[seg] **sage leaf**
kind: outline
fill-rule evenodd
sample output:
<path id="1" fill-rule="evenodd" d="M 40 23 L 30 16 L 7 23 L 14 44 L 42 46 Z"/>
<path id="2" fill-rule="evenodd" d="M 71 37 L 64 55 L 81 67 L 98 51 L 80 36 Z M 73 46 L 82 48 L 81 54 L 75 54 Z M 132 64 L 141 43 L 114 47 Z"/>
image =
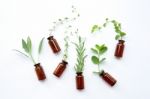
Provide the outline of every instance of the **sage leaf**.
<path id="1" fill-rule="evenodd" d="M 38 53 L 40 54 L 42 49 L 44 38 L 45 37 L 43 37 L 40 42 L 39 44 Z"/>
<path id="2" fill-rule="evenodd" d="M 29 56 L 22 52 L 18 50 L 14 49 L 13 50 L 17 52 L 18 52 L 23 55 L 27 57 L 29 57 Z"/>
<path id="3" fill-rule="evenodd" d="M 24 39 L 22 39 L 22 46 L 26 53 L 29 53 L 29 50 L 26 43 Z"/>
<path id="4" fill-rule="evenodd" d="M 27 42 L 27 46 L 30 53 L 31 53 L 32 49 L 32 43 L 30 37 L 28 35 Z"/>

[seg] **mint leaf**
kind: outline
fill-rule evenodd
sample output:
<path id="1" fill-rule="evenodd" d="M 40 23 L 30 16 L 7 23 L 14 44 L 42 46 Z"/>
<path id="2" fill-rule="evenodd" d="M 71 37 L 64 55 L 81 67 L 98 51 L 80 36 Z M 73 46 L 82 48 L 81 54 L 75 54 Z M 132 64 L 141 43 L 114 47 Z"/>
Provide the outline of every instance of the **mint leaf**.
<path id="1" fill-rule="evenodd" d="M 98 54 L 98 51 L 96 49 L 92 48 L 90 49 L 96 54 Z"/>
<path id="2" fill-rule="evenodd" d="M 91 59 L 94 64 L 99 64 L 100 62 L 98 57 L 94 56 L 93 55 Z"/>

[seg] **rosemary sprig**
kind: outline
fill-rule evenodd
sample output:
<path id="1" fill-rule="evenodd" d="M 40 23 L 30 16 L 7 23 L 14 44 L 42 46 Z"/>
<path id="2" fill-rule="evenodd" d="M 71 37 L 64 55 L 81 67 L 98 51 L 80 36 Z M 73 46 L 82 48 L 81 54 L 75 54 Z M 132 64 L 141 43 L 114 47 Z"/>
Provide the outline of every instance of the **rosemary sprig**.
<path id="1" fill-rule="evenodd" d="M 79 72 L 83 72 L 85 59 L 87 56 L 86 54 L 85 56 L 85 49 L 86 51 L 85 44 L 85 40 L 83 40 L 79 35 L 78 39 L 78 43 L 72 43 L 75 45 L 77 54 L 77 59 L 76 66 L 74 67 L 76 72 L 79 73 Z"/>

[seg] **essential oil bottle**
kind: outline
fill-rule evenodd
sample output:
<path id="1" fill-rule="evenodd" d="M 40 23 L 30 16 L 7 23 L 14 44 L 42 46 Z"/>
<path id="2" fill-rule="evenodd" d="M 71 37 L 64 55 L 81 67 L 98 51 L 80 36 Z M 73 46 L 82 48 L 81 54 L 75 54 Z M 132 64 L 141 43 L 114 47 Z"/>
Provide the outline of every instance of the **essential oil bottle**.
<path id="1" fill-rule="evenodd" d="M 83 77 L 82 72 L 77 72 L 79 73 L 75 73 L 77 74 L 76 77 L 76 87 L 79 91 L 80 90 L 84 89 L 84 75 Z"/>
<path id="2" fill-rule="evenodd" d="M 48 40 L 48 42 L 53 52 L 53 53 L 57 53 L 61 51 L 60 47 L 56 39 L 52 36 L 51 36 L 47 38 Z"/>
<path id="3" fill-rule="evenodd" d="M 53 74 L 58 77 L 60 77 L 66 68 L 66 67 L 68 63 L 69 62 L 67 62 L 63 60 L 62 61 L 62 62 L 58 64 L 58 65 L 54 71 Z"/>
<path id="4" fill-rule="evenodd" d="M 114 78 L 109 74 L 103 70 L 102 71 L 100 74 L 100 78 L 101 76 L 103 80 L 107 82 L 110 86 L 114 86 L 115 85 L 117 81 L 114 79 L 116 78 Z"/>
<path id="5" fill-rule="evenodd" d="M 124 42 L 126 41 L 122 40 L 119 40 L 119 41 L 116 47 L 115 54 L 116 57 L 121 58 L 123 56 L 124 48 Z"/>
<path id="6" fill-rule="evenodd" d="M 46 76 L 42 67 L 40 64 L 41 63 L 38 63 L 34 65 L 35 67 L 35 71 L 37 75 L 39 81 L 40 80 L 45 80 L 46 78 Z"/>

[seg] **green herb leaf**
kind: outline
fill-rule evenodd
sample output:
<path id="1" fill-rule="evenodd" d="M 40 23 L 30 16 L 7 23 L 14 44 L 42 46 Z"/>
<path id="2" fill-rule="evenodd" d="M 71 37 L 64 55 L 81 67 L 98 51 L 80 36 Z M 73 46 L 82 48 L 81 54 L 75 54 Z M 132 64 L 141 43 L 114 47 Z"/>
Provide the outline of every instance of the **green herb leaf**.
<path id="1" fill-rule="evenodd" d="M 44 38 L 45 37 L 43 37 L 40 42 L 39 44 L 38 53 L 40 54 L 42 49 Z"/>
<path id="2" fill-rule="evenodd" d="M 91 33 L 92 31 L 92 33 L 97 31 L 101 29 L 101 27 L 97 25 L 94 25 L 92 28 Z"/>
<path id="3" fill-rule="evenodd" d="M 84 68 L 84 64 L 86 56 L 87 55 L 83 55 L 85 54 L 85 49 L 86 49 L 84 45 L 84 41 L 85 42 L 79 35 L 78 39 L 78 43 L 73 43 L 76 47 L 77 56 L 77 60 L 76 67 L 75 66 L 76 70 L 75 68 L 76 72 L 82 72 Z"/>
<path id="4" fill-rule="evenodd" d="M 106 27 L 107 23 L 105 23 L 104 22 L 103 27 Z"/>
<path id="5" fill-rule="evenodd" d="M 96 54 L 98 54 L 98 51 L 96 49 L 92 48 L 90 49 Z"/>
<path id="6" fill-rule="evenodd" d="M 29 57 L 29 56 L 22 52 L 18 50 L 14 49 L 13 50 L 18 52 L 27 57 Z"/>
<path id="7" fill-rule="evenodd" d="M 125 32 L 121 32 L 120 35 L 122 37 L 126 35 L 126 33 Z"/>
<path id="8" fill-rule="evenodd" d="M 99 64 L 100 62 L 98 57 L 94 56 L 93 55 L 91 59 L 94 64 Z"/>
<path id="9" fill-rule="evenodd" d="M 116 35 L 115 38 L 117 41 L 120 37 L 120 35 Z"/>
<path id="10" fill-rule="evenodd" d="M 30 53 L 31 53 L 32 49 L 32 43 L 30 37 L 28 35 L 27 42 L 27 46 Z"/>
<path id="11" fill-rule="evenodd" d="M 100 50 L 101 55 L 102 54 L 106 52 L 107 51 L 107 47 L 104 45 L 103 45 Z"/>
<path id="12" fill-rule="evenodd" d="M 102 58 L 100 61 L 101 64 L 105 59 L 106 61 L 106 58 Z"/>
<path id="13" fill-rule="evenodd" d="M 26 53 L 29 53 L 29 50 L 26 43 L 24 39 L 22 39 L 22 46 Z"/>
<path id="14" fill-rule="evenodd" d="M 98 51 L 101 49 L 101 46 L 97 44 L 95 46 Z"/>

